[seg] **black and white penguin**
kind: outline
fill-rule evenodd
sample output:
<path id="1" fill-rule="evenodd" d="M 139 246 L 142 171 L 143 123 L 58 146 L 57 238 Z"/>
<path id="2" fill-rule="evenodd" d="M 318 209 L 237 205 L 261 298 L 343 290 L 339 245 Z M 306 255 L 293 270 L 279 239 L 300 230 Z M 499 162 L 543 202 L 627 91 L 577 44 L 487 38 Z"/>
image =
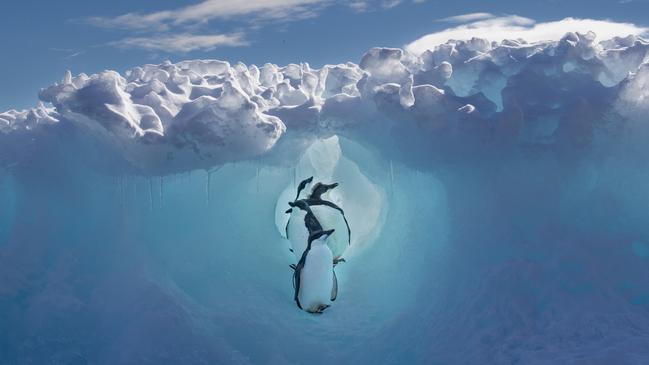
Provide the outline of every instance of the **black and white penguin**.
<path id="1" fill-rule="evenodd" d="M 288 203 L 292 207 L 285 212 L 291 214 L 286 226 L 286 236 L 289 240 L 291 244 L 291 248 L 295 255 L 297 260 L 299 260 L 306 247 L 306 243 L 310 233 L 305 220 L 307 213 L 311 212 L 324 229 L 334 229 L 335 233 L 330 237 L 327 242 L 332 252 L 334 258 L 334 262 L 342 261 L 342 256 L 350 243 L 351 231 L 343 210 L 336 204 L 322 198 L 322 195 L 338 186 L 338 183 L 328 184 L 323 184 L 319 182 L 314 185 L 311 192 L 307 198 Z M 300 183 L 296 197 L 300 197 L 302 192 L 312 181 L 313 176 Z"/>
<path id="2" fill-rule="evenodd" d="M 306 201 L 303 199 L 288 203 L 291 207 L 290 217 L 286 229 L 286 233 L 291 245 L 291 249 L 296 257 L 296 261 L 300 260 L 304 251 L 305 251 L 310 235 L 316 232 L 324 230 L 322 226 Z"/>
<path id="3" fill-rule="evenodd" d="M 320 313 L 330 306 L 330 303 L 336 299 L 337 295 L 337 281 L 332 264 L 333 257 L 332 253 L 327 244 L 328 239 L 335 230 L 330 230 L 324 231 L 320 230 L 311 234 L 308 240 L 307 246 L 294 270 L 293 279 L 294 291 L 294 299 L 299 308 L 311 313 Z"/>
<path id="4" fill-rule="evenodd" d="M 350 245 L 351 233 L 348 222 L 345 216 L 343 209 L 331 202 L 326 200 L 309 198 L 305 200 L 312 212 L 324 229 L 333 229 L 336 231 L 328 238 L 327 243 L 333 254 L 335 262 L 341 261 L 342 257 L 346 250 Z"/>

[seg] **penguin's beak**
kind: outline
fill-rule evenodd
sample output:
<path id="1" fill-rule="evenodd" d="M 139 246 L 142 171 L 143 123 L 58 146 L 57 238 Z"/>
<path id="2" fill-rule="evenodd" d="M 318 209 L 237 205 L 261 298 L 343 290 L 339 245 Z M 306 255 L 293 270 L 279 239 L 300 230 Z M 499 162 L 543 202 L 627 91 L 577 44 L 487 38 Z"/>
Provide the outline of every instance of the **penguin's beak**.
<path id="1" fill-rule="evenodd" d="M 324 231 L 323 234 L 325 237 L 326 238 L 327 238 L 336 231 L 334 230 L 336 229 L 329 229 L 331 230 Z"/>
<path id="2" fill-rule="evenodd" d="M 334 183 L 330 185 L 330 189 L 336 188 L 339 184 L 340 183 Z"/>

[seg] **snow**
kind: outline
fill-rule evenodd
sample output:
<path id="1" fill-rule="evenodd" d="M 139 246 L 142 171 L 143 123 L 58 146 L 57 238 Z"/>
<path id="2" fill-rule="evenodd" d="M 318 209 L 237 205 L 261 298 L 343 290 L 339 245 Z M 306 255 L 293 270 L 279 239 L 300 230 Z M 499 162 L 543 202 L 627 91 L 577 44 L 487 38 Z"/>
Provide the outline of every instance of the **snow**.
<path id="1" fill-rule="evenodd" d="M 647 35 L 649 32 L 648 28 L 631 23 L 617 22 L 610 20 L 599 20 L 584 18 L 574 18 L 570 17 L 555 21 L 537 22 L 532 19 L 516 15 L 505 15 L 499 16 L 488 13 L 473 13 L 442 19 L 440 20 L 452 23 L 465 23 L 460 25 L 425 35 L 407 45 L 406 48 L 414 52 L 421 52 L 452 39 L 457 40 L 466 40 L 478 36 L 490 41 L 501 42 L 512 40 L 523 40 L 530 43 L 558 40 L 563 37 L 567 30 L 584 33 L 592 32 L 596 33 L 603 39 L 607 39 L 622 35 Z"/>
<path id="2" fill-rule="evenodd" d="M 558 88 L 562 94 L 578 95 L 589 82 L 596 92 L 589 91 L 584 104 L 600 109 L 619 110 L 626 118 L 639 119 L 645 107 L 644 80 L 649 44 L 636 36 L 599 41 L 592 33 L 568 33 L 559 40 L 533 43 L 507 40 L 495 43 L 480 39 L 450 41 L 416 55 L 400 49 L 374 48 L 365 54 L 358 65 L 348 63 L 313 69 L 307 64 L 249 66 L 214 60 L 196 60 L 137 67 L 121 75 L 111 70 L 92 75 L 66 73 L 62 81 L 42 90 L 39 95 L 44 104 L 30 111 L 10 111 L 0 114 L 0 131 L 16 144 L 30 138 L 30 133 L 41 133 L 41 126 L 73 125 L 87 139 L 115 146 L 114 153 L 139 174 L 151 175 L 210 168 L 227 163 L 268 155 L 295 154 L 285 146 L 308 146 L 311 136 L 354 135 L 354 139 L 367 138 L 359 133 L 371 128 L 375 133 L 390 134 L 392 128 L 409 128 L 410 124 L 393 121 L 413 120 L 424 125 L 431 138 L 447 138 L 446 132 L 457 128 L 457 120 L 467 120 L 473 126 L 489 124 L 498 129 L 507 127 L 503 120 L 516 112 L 524 115 L 517 141 L 525 143 L 557 143 L 562 128 L 536 128 L 539 103 L 556 111 L 555 121 L 575 112 L 575 105 L 550 97 L 551 101 L 522 99 L 531 96 L 532 90 Z M 591 131 L 607 121 L 604 112 L 594 118 L 585 129 Z M 490 138 L 486 132 L 470 127 L 461 133 L 482 133 L 482 139 Z M 11 148 L 12 160 L 22 159 L 21 151 Z M 57 133 L 50 128 L 48 135 Z"/>
<path id="3" fill-rule="evenodd" d="M 642 364 L 649 360 L 649 270 L 647 256 L 649 238 L 648 103 L 648 42 L 634 36 L 600 41 L 589 34 L 573 33 L 549 42 L 454 40 L 417 54 L 397 49 L 372 49 L 359 62 L 313 68 L 305 63 L 253 66 L 213 60 L 195 60 L 138 67 L 122 74 L 110 70 L 93 75 L 65 73 L 63 80 L 40 91 L 41 104 L 29 111 L 8 111 L 0 114 L 0 329 L 0 354 L 8 363 L 316 363 L 348 362 L 385 364 L 408 363 Z M 345 209 L 353 239 L 336 271 L 339 286 L 338 299 L 319 317 L 296 309 L 289 266 L 296 259 L 282 235 L 288 206 L 301 179 L 311 176 L 317 181 L 340 183 L 327 197 Z"/>
<path id="4" fill-rule="evenodd" d="M 309 146 L 312 136 L 351 135 L 361 140 L 371 134 L 390 134 L 393 128 L 409 129 L 411 124 L 393 121 L 413 120 L 428 127 L 424 128 L 431 138 L 446 139 L 459 120 L 467 120 L 471 126 L 490 125 L 497 129 L 507 128 L 504 120 L 517 113 L 525 115 L 519 128 L 518 143 L 557 143 L 562 128 L 536 128 L 536 113 L 545 105 L 556 111 L 554 121 L 576 112 L 575 105 L 552 97 L 527 101 L 533 90 L 555 88 L 568 95 L 579 95 L 587 83 L 592 84 L 584 103 L 596 109 L 619 110 L 625 118 L 639 119 L 645 107 L 644 83 L 649 44 L 636 36 L 599 41 L 592 33 L 568 33 L 558 40 L 531 44 L 520 40 L 495 43 L 480 39 L 450 41 L 415 55 L 401 49 L 373 48 L 365 54 L 358 65 L 351 62 L 314 69 L 305 63 L 281 66 L 266 64 L 260 67 L 214 60 L 196 60 L 137 67 L 121 75 L 111 70 L 93 75 L 66 73 L 62 81 L 40 91 L 41 106 L 29 111 L 10 111 L 0 114 L 0 133 L 12 142 L 4 145 L 22 144 L 47 126 L 72 125 L 91 143 L 104 143 L 114 146 L 113 153 L 139 174 L 152 175 L 210 168 L 227 163 L 268 155 L 278 156 L 295 154 L 286 146 Z M 592 130 L 608 121 L 605 112 L 597 114 L 584 129 Z M 10 164 L 27 156 L 18 149 L 2 146 L 4 155 L 12 154 Z M 470 127 L 461 133 L 489 139 L 488 132 Z M 55 136 L 57 127 L 44 133 Z"/>

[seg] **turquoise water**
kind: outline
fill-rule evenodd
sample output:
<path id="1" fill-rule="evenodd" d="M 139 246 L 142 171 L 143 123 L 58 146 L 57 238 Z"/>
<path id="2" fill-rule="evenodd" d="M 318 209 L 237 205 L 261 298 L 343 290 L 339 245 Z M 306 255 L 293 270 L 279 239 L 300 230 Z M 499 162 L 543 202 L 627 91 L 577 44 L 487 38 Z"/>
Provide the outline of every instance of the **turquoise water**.
<path id="1" fill-rule="evenodd" d="M 1 194 L 0 295 L 0 364 L 42 363 L 88 364 L 144 363 L 381 363 L 467 364 L 472 363 L 644 363 L 649 357 L 649 266 L 646 257 L 649 221 L 649 180 L 633 163 L 587 159 L 570 161 L 553 154 L 497 159 L 477 158 L 462 164 L 415 164 L 406 157 L 387 159 L 388 150 L 376 151 L 342 138 L 342 152 L 383 193 L 379 233 L 337 268 L 340 288 L 338 301 L 322 315 L 314 316 L 301 311 L 294 305 L 288 245 L 278 233 L 274 217 L 278 195 L 295 180 L 294 169 L 257 161 L 228 164 L 209 175 L 203 170 L 168 176 L 117 175 L 98 172 L 64 155 L 58 160 L 17 167 L 2 176 Z"/>

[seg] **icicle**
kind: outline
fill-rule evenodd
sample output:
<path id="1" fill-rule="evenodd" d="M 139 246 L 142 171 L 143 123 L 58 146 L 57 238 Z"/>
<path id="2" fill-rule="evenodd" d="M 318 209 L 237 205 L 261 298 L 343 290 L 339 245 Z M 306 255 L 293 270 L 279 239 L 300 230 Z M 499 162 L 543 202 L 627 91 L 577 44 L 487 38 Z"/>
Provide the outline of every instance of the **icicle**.
<path id="1" fill-rule="evenodd" d="M 121 176 L 116 176 L 115 179 L 116 179 L 115 183 L 116 187 L 116 195 L 117 193 L 119 200 L 120 205 L 121 203 Z"/>
<path id="2" fill-rule="evenodd" d="M 212 174 L 216 172 L 222 168 L 222 166 L 220 166 L 210 170 L 206 170 L 207 175 L 206 188 L 206 193 L 207 199 L 206 197 L 208 207 L 211 201 L 211 178 Z"/>
<path id="3" fill-rule="evenodd" d="M 151 178 L 148 178 L 149 186 L 149 199 L 150 211 L 153 211 L 153 182 Z"/>
<path id="4" fill-rule="evenodd" d="M 163 207 L 164 205 L 164 197 L 163 184 L 164 180 L 163 176 L 160 176 L 159 184 L 160 186 L 159 196 L 160 202 L 160 207 Z"/>
<path id="5" fill-rule="evenodd" d="M 136 206 L 138 205 L 138 176 L 134 176 L 132 180 L 133 190 L 133 201 Z"/>
<path id="6" fill-rule="evenodd" d="M 258 161 L 256 168 L 256 190 L 258 194 L 259 192 L 259 182 L 260 168 L 259 163 Z"/>
<path id="7" fill-rule="evenodd" d="M 206 170 L 206 176 L 207 174 L 206 183 L 206 202 L 209 207 L 210 204 L 210 199 L 211 181 L 211 172 L 210 170 Z"/>
<path id="8" fill-rule="evenodd" d="M 120 192 L 120 178 L 119 176 L 115 176 L 115 180 L 113 185 L 115 188 L 116 189 L 115 194 L 119 196 Z M 116 196 L 115 198 L 117 198 Z"/>
<path id="9" fill-rule="evenodd" d="M 121 206 L 124 207 L 126 206 L 126 199 L 125 194 L 126 196 L 126 191 L 125 176 L 120 176 L 119 184 L 120 190 L 120 198 Z"/>
<path id="10" fill-rule="evenodd" d="M 391 194 L 393 194 L 394 188 L 394 173 L 393 162 L 394 161 L 390 160 L 390 184 Z"/>

